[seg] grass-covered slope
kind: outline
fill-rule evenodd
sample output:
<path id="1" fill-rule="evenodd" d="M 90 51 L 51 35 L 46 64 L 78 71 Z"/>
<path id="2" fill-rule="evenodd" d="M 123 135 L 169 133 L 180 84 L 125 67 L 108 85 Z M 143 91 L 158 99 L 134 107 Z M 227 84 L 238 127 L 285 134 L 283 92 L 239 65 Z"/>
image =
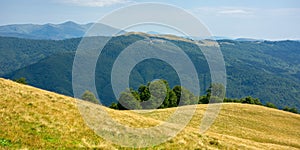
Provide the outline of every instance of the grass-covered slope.
<path id="1" fill-rule="evenodd" d="M 111 116 L 124 124 L 132 126 L 147 127 L 156 125 L 161 122 L 173 112 L 176 108 L 157 110 L 150 113 L 138 114 L 131 111 L 121 111 L 113 110 L 97 105 L 81 101 L 77 101 L 72 98 L 20 84 L 0 78 L 0 149 L 33 148 L 41 149 L 76 148 L 122 149 L 123 148 L 103 139 L 86 126 L 77 108 L 77 102 L 93 110 L 100 107 L 108 111 Z M 224 104 L 220 113 L 215 122 L 205 134 L 201 135 L 199 132 L 199 125 L 207 105 L 198 105 L 197 110 L 193 118 L 186 128 L 175 137 L 163 144 L 150 148 L 159 149 L 195 149 L 199 148 L 212 149 L 280 149 L 300 149 L 300 140 L 300 115 L 255 105 L 231 104 Z M 185 106 L 186 110 L 191 106 Z"/>
<path id="2" fill-rule="evenodd" d="M 29 86 L 18 84 L 8 80 L 0 79 L 0 129 L 0 147 L 5 148 L 41 148 L 78 147 L 85 147 L 93 145 L 98 145 L 102 147 L 108 148 L 112 147 L 96 135 L 86 126 L 81 118 L 76 106 L 76 101 L 72 98 L 41 90 Z"/>

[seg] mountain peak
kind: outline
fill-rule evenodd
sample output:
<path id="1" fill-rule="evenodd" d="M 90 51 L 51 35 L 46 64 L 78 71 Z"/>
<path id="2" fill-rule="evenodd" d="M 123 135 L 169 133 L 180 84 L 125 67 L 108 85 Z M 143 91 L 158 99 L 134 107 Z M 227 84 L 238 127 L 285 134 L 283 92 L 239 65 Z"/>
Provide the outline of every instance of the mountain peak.
<path id="1" fill-rule="evenodd" d="M 80 25 L 72 21 L 66 21 L 66 22 L 59 24 L 62 25 Z"/>

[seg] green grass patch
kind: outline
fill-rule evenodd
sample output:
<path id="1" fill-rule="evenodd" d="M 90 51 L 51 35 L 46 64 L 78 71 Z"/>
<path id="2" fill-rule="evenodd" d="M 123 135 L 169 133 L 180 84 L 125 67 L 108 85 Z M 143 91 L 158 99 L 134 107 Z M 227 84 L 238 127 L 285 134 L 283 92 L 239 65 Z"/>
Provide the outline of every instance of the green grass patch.
<path id="1" fill-rule="evenodd" d="M 0 146 L 3 147 L 8 147 L 12 146 L 12 144 L 11 140 L 3 138 L 0 138 Z"/>
<path id="2" fill-rule="evenodd" d="M 43 139 L 44 141 L 52 143 L 56 143 L 60 140 L 58 138 L 47 136 L 46 135 Z"/>

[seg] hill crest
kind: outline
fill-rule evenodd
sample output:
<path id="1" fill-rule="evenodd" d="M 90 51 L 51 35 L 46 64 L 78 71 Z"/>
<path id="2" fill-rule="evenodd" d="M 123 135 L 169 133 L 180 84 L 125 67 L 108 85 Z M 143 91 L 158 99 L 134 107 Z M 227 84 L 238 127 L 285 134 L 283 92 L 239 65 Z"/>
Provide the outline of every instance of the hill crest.
<path id="1" fill-rule="evenodd" d="M 85 124 L 77 108 L 77 103 L 87 106 L 91 109 L 96 108 L 100 108 L 106 110 L 115 119 L 127 125 L 143 127 L 148 126 L 152 126 L 162 121 L 175 110 L 175 108 L 156 110 L 151 113 L 142 114 L 137 114 L 131 111 L 118 111 L 107 108 L 54 93 L 38 89 L 30 86 L 18 84 L 14 82 L 0 78 L 0 117 L 1 126 L 0 139 L 0 146 L 5 149 L 9 148 L 91 148 L 114 149 L 123 149 L 123 148 L 99 137 L 90 129 Z M 202 148 L 211 149 L 270 149 L 299 149 L 300 145 L 298 140 L 300 133 L 299 129 L 300 123 L 300 115 L 259 106 L 238 104 L 224 104 L 220 113 L 213 126 L 202 136 L 199 132 L 199 124 L 207 105 L 198 105 L 197 110 L 189 125 L 176 136 L 163 144 L 153 147 L 153 149 L 159 149 L 164 148 L 171 149 L 175 148 L 188 149 Z M 188 109 L 189 106 L 184 106 Z"/>

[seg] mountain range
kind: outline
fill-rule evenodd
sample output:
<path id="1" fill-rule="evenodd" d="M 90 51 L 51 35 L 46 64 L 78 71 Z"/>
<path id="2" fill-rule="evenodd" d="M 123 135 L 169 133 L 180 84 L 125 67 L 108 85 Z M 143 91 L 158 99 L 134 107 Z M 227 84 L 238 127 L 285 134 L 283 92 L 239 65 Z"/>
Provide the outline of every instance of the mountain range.
<path id="1" fill-rule="evenodd" d="M 42 40 L 40 39 L 55 40 L 59 40 L 73 38 L 83 37 L 90 27 L 95 26 L 101 30 L 102 31 L 101 35 L 112 35 L 109 33 L 114 33 L 115 31 L 119 31 L 115 28 L 99 23 L 78 24 L 74 22 L 70 21 L 59 24 L 52 24 L 50 23 L 42 25 L 32 24 L 20 24 L 8 25 L 0 26 L 0 36 L 7 37 L 14 37 L 30 39 L 37 39 Z"/>
<path id="2" fill-rule="evenodd" d="M 101 30 L 101 34 L 98 35 L 110 36 L 119 30 L 113 27 L 104 24 L 98 23 L 79 24 L 71 21 L 68 21 L 60 24 L 55 24 L 49 23 L 41 25 L 37 24 L 16 24 L 6 25 L 0 26 L 0 36 L 5 37 L 13 37 L 31 39 L 38 39 L 57 40 L 61 40 L 65 39 L 83 37 L 85 34 L 92 26 L 97 25 L 97 27 Z M 263 41 L 262 39 L 242 38 L 238 38 L 236 39 L 225 36 L 213 36 L 208 39 L 217 40 L 226 40 L 224 39 L 243 41 Z M 163 34 L 155 31 L 148 31 L 148 34 L 160 35 Z M 195 37 L 187 37 L 197 40 L 204 40 L 199 38 Z M 118 34 L 123 34 L 127 32 L 123 30 Z"/>
<path id="3" fill-rule="evenodd" d="M 37 25 L 29 24 L 0 26 L 0 77 L 14 79 L 25 77 L 31 85 L 48 90 L 71 96 L 73 96 L 72 85 L 72 66 L 76 50 L 85 33 L 91 26 L 96 25 L 101 29 L 102 35 L 110 35 L 109 33 L 118 31 L 118 29 L 102 24 L 96 24 L 90 23 L 83 26 L 70 21 L 60 24 L 53 24 Z M 223 53 L 226 64 L 228 86 L 227 87 L 227 97 L 234 98 L 238 98 L 249 96 L 260 98 L 264 103 L 271 102 L 282 108 L 285 106 L 300 108 L 300 41 L 269 41 L 243 38 L 234 40 L 223 37 L 214 37 L 217 41 Z M 168 47 L 163 41 L 172 43 L 185 51 L 192 60 L 196 67 L 199 78 L 201 89 L 201 94 L 205 94 L 210 84 L 210 75 L 208 65 L 201 51 L 196 45 L 205 43 L 210 40 L 193 40 L 171 35 L 162 35 L 157 32 L 151 31 L 150 34 L 135 32 L 130 33 L 122 31 L 120 35 L 112 38 L 104 49 L 101 61 L 98 61 L 96 72 L 96 79 L 99 97 L 106 106 L 117 99 L 113 95 L 110 79 L 110 73 L 113 63 L 122 50 L 139 40 L 150 39 L 152 45 L 144 44 L 135 49 L 139 51 L 155 47 L 169 49 L 174 49 L 174 47 Z M 135 66 L 130 77 L 130 83 L 132 88 L 136 88 L 140 85 L 159 78 L 167 79 L 171 86 L 180 84 L 176 71 L 169 65 L 162 61 L 151 59 L 153 60 L 144 61 Z M 104 37 L 99 36 L 86 38 L 88 39 L 101 41 Z"/>
<path id="4" fill-rule="evenodd" d="M 264 103 L 271 102 L 282 108 L 286 106 L 300 108 L 300 42 L 296 41 L 248 41 L 226 40 L 218 40 L 220 47 L 225 59 L 227 74 L 227 89 L 226 93 L 228 98 L 239 98 L 249 96 L 258 98 Z M 8 37 L 0 37 L 0 57 L 1 77 L 12 79 L 17 79 L 21 77 L 25 77 L 29 84 L 37 87 L 66 95 L 73 96 L 72 85 L 72 66 L 76 50 L 82 38 L 77 38 L 62 40 L 42 40 L 24 39 Z M 162 49 L 174 49 L 174 47 L 168 47 L 163 41 L 172 43 L 181 48 L 191 59 L 195 65 L 198 75 L 201 94 L 204 94 L 210 85 L 210 74 L 208 65 L 204 56 L 197 46 L 206 42 L 186 39 L 181 37 L 140 33 L 127 33 L 122 35 L 113 37 L 107 44 L 98 60 L 95 73 L 98 96 L 104 105 L 108 105 L 117 100 L 112 90 L 111 79 L 111 72 L 114 61 L 124 49 L 137 41 L 151 39 L 152 44 L 143 44 L 133 48 L 140 52 L 149 48 L 158 47 Z M 130 79 L 130 86 L 137 89 L 141 84 L 145 84 L 155 79 L 166 79 L 172 86 L 181 84 L 175 70 L 165 62 L 153 59 L 142 62 L 136 65 L 131 72 Z M 97 40 L 101 41 L 105 37 L 90 37 L 91 40 Z M 185 78 L 189 79 L 189 74 L 187 73 Z"/>

